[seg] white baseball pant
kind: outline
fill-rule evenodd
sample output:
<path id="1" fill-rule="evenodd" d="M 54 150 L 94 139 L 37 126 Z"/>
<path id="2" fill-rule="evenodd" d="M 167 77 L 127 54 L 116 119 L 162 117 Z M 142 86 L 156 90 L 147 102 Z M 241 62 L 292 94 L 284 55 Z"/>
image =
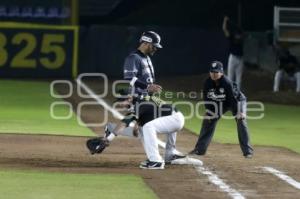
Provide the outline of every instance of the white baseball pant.
<path id="1" fill-rule="evenodd" d="M 227 72 L 228 77 L 231 81 L 236 82 L 237 85 L 240 90 L 241 87 L 242 76 L 243 70 L 243 61 L 242 57 L 239 57 L 232 54 L 229 55 L 228 64 Z"/>
<path id="2" fill-rule="evenodd" d="M 160 155 L 159 153 L 157 133 L 161 133 L 166 134 L 167 142 L 166 141 L 165 157 L 165 161 L 170 160 L 171 156 L 175 154 L 176 148 L 176 141 L 177 131 L 181 130 L 183 128 L 184 124 L 184 117 L 182 113 L 173 111 L 172 115 L 157 118 L 145 124 L 142 128 L 142 137 L 141 137 L 147 157 L 149 161 L 158 162 L 162 162 L 164 161 Z"/>
<path id="3" fill-rule="evenodd" d="M 274 92 L 278 92 L 279 90 L 280 84 L 282 79 L 284 78 L 285 72 L 284 70 L 277 70 L 274 77 L 274 81 L 273 90 Z M 292 78 L 291 80 L 296 81 L 296 92 L 300 92 L 300 72 L 296 72 Z"/>

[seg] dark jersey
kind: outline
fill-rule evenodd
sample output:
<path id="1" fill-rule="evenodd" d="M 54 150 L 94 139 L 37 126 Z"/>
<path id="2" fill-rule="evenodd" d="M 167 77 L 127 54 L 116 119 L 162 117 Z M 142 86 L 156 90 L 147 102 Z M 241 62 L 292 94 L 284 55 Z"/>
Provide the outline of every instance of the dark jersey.
<path id="1" fill-rule="evenodd" d="M 228 38 L 229 42 L 229 50 L 230 54 L 232 54 L 239 57 L 243 56 L 243 34 L 241 33 L 234 32 L 230 32 L 230 34 Z"/>
<path id="2" fill-rule="evenodd" d="M 290 54 L 289 54 L 285 56 L 281 56 L 279 57 L 279 61 L 280 63 L 279 68 L 284 70 L 285 71 L 290 75 L 292 75 L 296 72 L 299 71 L 299 65 L 298 61 L 296 57 Z"/>
<path id="3" fill-rule="evenodd" d="M 130 85 L 135 87 L 135 89 L 134 93 L 139 94 L 147 93 L 147 86 L 155 82 L 154 69 L 151 60 L 149 56 L 143 54 L 141 51 L 138 50 L 133 52 L 125 59 L 123 75 L 125 80 L 129 80 L 130 81 Z"/>
<path id="4" fill-rule="evenodd" d="M 153 98 L 151 97 L 148 99 L 144 99 L 140 100 L 135 103 L 135 112 L 138 119 L 137 121 L 140 126 L 142 126 L 148 122 L 149 122 L 157 118 L 170 115 L 173 113 L 171 112 L 177 110 L 170 104 L 165 104 L 161 99 L 160 102 L 158 102 L 154 99 L 155 100 L 150 99 Z"/>
<path id="5" fill-rule="evenodd" d="M 231 81 L 224 75 L 216 82 L 214 81 L 209 77 L 204 84 L 204 88 L 203 92 L 205 104 L 205 108 L 213 113 L 218 113 L 220 117 L 222 113 L 229 109 L 232 110 L 233 114 L 236 114 L 238 110 L 238 102 L 241 101 L 245 101 L 246 99 L 245 95 L 239 90 L 236 84 Z M 209 103 L 213 103 L 217 106 L 215 106 Z M 220 107 L 224 109 L 220 110 Z"/>

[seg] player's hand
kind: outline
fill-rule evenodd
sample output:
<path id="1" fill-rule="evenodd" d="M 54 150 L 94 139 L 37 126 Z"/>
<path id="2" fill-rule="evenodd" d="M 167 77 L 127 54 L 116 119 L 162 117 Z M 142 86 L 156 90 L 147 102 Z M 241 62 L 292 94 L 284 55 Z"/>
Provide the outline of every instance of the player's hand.
<path id="1" fill-rule="evenodd" d="M 228 16 L 224 16 L 224 21 L 228 21 L 229 19 L 229 17 Z"/>
<path id="2" fill-rule="evenodd" d="M 133 102 L 133 96 L 129 95 L 127 99 L 128 102 L 131 103 Z"/>
<path id="3" fill-rule="evenodd" d="M 162 87 L 160 85 L 156 84 L 151 84 L 149 85 L 148 85 L 147 89 L 149 93 L 160 93 L 162 91 Z"/>
<path id="4" fill-rule="evenodd" d="M 138 137 L 139 131 L 139 125 L 136 123 L 133 128 L 133 135 L 136 137 Z"/>
<path id="5" fill-rule="evenodd" d="M 246 114 L 244 113 L 238 113 L 236 117 L 238 119 L 242 120 L 246 118 Z"/>

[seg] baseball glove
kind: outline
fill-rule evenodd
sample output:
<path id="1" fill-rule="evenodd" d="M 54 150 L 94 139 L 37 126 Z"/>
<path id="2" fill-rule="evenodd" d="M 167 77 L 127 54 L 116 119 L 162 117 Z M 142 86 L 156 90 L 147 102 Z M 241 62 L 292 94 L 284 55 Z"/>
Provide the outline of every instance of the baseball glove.
<path id="1" fill-rule="evenodd" d="M 109 146 L 109 141 L 108 141 L 102 137 L 98 137 L 100 138 L 94 138 L 87 140 L 86 145 L 92 155 L 96 153 L 98 153 L 98 154 L 102 153 L 104 149 L 108 146 Z"/>

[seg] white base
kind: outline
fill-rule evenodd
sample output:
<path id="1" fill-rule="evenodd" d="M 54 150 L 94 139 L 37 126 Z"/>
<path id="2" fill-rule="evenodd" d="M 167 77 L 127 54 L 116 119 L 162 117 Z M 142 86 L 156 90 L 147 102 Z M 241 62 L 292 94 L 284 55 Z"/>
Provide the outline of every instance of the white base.
<path id="1" fill-rule="evenodd" d="M 174 165 L 187 165 L 202 166 L 203 164 L 203 162 L 201 160 L 193 158 L 187 157 L 183 158 L 182 158 L 171 161 L 171 164 Z"/>

